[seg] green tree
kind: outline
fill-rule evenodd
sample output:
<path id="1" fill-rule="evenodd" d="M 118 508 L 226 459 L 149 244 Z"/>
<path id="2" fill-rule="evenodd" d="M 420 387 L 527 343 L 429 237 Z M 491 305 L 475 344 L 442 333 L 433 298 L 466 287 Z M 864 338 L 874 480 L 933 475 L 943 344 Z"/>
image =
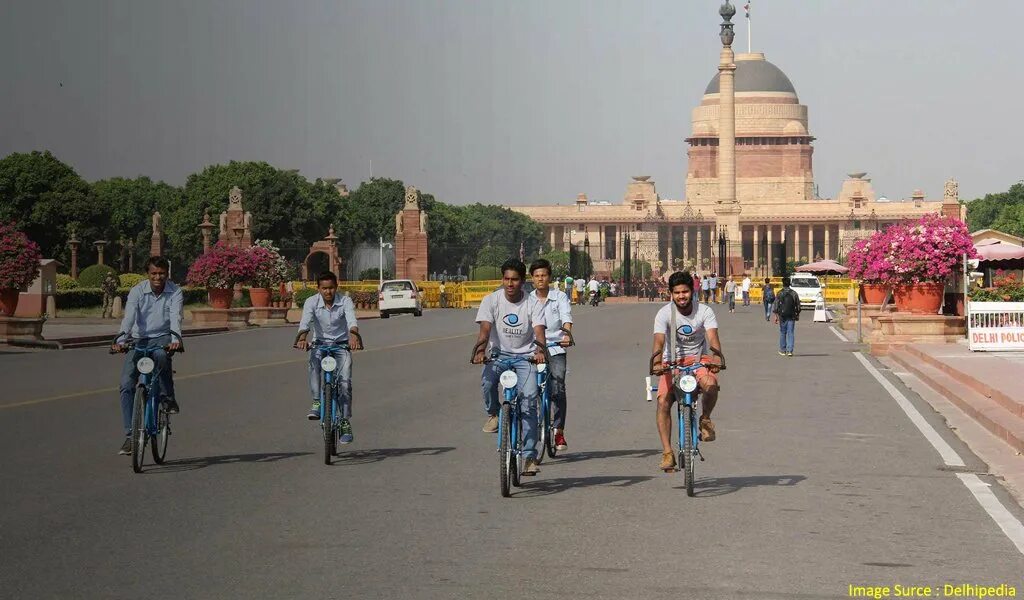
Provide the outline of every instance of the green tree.
<path id="1" fill-rule="evenodd" d="M 68 165 L 60 161 L 49 152 L 34 151 L 30 153 L 13 153 L 0 160 L 0 222 L 14 222 L 34 241 L 39 244 L 44 256 L 61 259 L 66 263 L 69 252 L 66 245 L 72 229 L 76 230 L 86 249 L 80 256 L 83 263 L 91 262 L 85 257 L 92 256 L 88 246 L 102 236 L 103 211 L 91 194 L 89 185 Z"/>
<path id="2" fill-rule="evenodd" d="M 631 277 L 636 278 L 638 277 L 645 280 L 650 279 L 652 275 L 653 269 L 650 263 L 636 259 L 634 259 L 630 261 L 631 263 Z M 622 278 L 622 267 L 621 265 L 612 270 L 612 280 L 618 280 Z"/>
<path id="3" fill-rule="evenodd" d="M 91 191 L 97 203 L 104 209 L 103 237 L 115 243 L 123 239 L 135 242 L 135 266 L 140 269 L 142 263 L 148 256 L 152 230 L 152 212 L 159 210 L 162 217 L 167 215 L 182 202 L 182 189 L 160 182 L 154 182 L 147 177 L 140 177 L 133 179 L 116 177 L 109 179 L 96 181 L 91 184 Z"/>
<path id="4" fill-rule="evenodd" d="M 344 200 L 342 211 L 344 224 L 343 237 L 343 248 L 347 250 L 362 242 L 376 242 L 382 237 L 386 240 L 393 240 L 395 235 L 395 216 L 404 206 L 405 185 L 402 181 L 383 178 L 373 178 L 368 182 L 364 182 Z"/>
<path id="5" fill-rule="evenodd" d="M 1020 208 L 1024 203 L 1024 183 L 1018 183 L 1011 186 L 1006 193 L 986 194 L 983 198 L 967 201 L 967 223 L 970 231 L 977 231 L 982 229 L 991 228 L 1017 235 L 1024 233 L 1024 223 L 1021 222 L 1022 212 Z"/>

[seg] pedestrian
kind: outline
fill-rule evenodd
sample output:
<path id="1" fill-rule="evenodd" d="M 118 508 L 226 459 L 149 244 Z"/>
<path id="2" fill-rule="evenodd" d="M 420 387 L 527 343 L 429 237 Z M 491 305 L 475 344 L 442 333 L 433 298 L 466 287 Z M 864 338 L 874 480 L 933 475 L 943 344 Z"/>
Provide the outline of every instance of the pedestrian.
<path id="1" fill-rule="evenodd" d="M 103 297 L 102 312 L 102 318 L 113 318 L 113 302 L 116 295 L 119 283 L 119 279 L 112 271 L 108 271 L 101 283 L 101 289 Z"/>
<path id="2" fill-rule="evenodd" d="M 448 305 L 445 282 L 442 280 L 439 285 L 439 290 L 440 308 L 447 308 Z"/>
<path id="3" fill-rule="evenodd" d="M 725 300 L 728 303 L 729 313 L 735 313 L 735 305 L 736 283 L 732 278 L 726 280 L 726 282 L 724 286 Z"/>
<path id="4" fill-rule="evenodd" d="M 716 275 L 713 271 L 707 279 L 707 286 L 705 302 L 711 302 L 718 303 L 717 294 L 718 279 Z"/>
<path id="5" fill-rule="evenodd" d="M 695 269 L 690 271 L 694 282 L 694 290 L 693 292 L 695 299 L 696 297 L 699 302 L 702 297 L 701 287 L 702 283 L 699 275 Z"/>
<path id="6" fill-rule="evenodd" d="M 743 306 L 750 306 L 750 297 L 751 279 L 748 274 L 744 274 L 744 278 L 742 281 L 741 287 L 743 303 Z"/>
<path id="7" fill-rule="evenodd" d="M 587 301 L 586 293 L 587 281 L 583 276 L 575 278 L 574 283 L 576 302 L 579 305 L 585 305 Z"/>
<path id="8" fill-rule="evenodd" d="M 610 284 L 609 289 L 610 296 L 614 297 L 615 296 L 617 295 L 618 289 L 617 283 L 613 280 Z"/>
<path id="9" fill-rule="evenodd" d="M 776 296 L 770 278 L 766 277 L 761 287 L 763 304 L 764 304 L 765 318 L 766 322 L 770 321 L 772 309 Z"/>
<path id="10" fill-rule="evenodd" d="M 790 277 L 782 277 L 782 288 L 776 297 L 774 308 L 775 318 L 775 323 L 780 326 L 780 332 L 779 355 L 792 357 L 794 353 L 795 337 L 795 323 L 799 319 L 800 307 L 800 299 L 796 291 L 790 287 Z"/>

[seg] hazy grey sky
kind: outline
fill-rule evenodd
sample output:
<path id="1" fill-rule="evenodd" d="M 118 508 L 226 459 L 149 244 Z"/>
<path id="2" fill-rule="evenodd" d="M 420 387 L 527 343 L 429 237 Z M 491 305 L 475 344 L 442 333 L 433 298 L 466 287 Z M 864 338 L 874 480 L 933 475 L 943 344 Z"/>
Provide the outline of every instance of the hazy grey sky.
<path id="1" fill-rule="evenodd" d="M 402 179 L 449 202 L 544 203 L 571 201 L 579 191 L 596 200 L 620 201 L 631 175 L 651 174 L 663 198 L 683 197 L 690 116 L 718 65 L 718 0 L 538 0 L 196 1 L 3 0 L 0 32 L 0 154 L 48 148 L 89 179 L 144 174 L 176 184 L 210 163 L 255 159 L 302 171 L 307 178 L 340 176 L 353 188 L 372 173 Z M 835 196 L 846 172 L 867 170 L 878 192 L 898 199 L 918 187 L 937 198 L 948 176 L 960 179 L 962 198 L 1003 190 L 1024 177 L 1020 32 L 1024 24 L 1024 3 L 960 0 L 753 0 L 754 47 L 787 73 L 810 112 L 816 178 L 823 196 Z M 746 51 L 746 24 L 739 11 L 736 49 Z"/>

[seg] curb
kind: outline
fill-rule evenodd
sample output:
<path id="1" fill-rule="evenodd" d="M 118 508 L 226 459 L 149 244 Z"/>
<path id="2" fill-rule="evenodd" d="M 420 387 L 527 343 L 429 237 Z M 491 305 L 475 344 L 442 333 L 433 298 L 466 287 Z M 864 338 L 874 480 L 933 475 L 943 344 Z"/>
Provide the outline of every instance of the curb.
<path id="1" fill-rule="evenodd" d="M 61 349 L 67 349 L 91 347 L 108 345 L 113 337 L 109 335 L 104 335 L 100 336 L 85 336 L 62 338 L 48 339 L 43 341 L 59 344 Z M 212 327 L 208 328 L 201 328 L 186 330 L 182 334 L 183 338 L 222 333 L 235 330 L 225 327 Z"/>

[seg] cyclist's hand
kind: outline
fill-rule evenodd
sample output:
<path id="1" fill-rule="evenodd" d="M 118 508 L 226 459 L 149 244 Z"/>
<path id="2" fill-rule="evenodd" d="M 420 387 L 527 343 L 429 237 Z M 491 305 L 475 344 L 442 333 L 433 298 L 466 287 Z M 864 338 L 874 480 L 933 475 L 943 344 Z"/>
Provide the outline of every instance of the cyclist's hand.
<path id="1" fill-rule="evenodd" d="M 662 362 L 654 365 L 651 370 L 651 374 L 660 376 L 660 375 L 664 374 L 668 367 L 668 363 Z"/>
<path id="2" fill-rule="evenodd" d="M 167 347 L 167 352 L 175 352 L 180 351 L 182 347 L 182 343 L 179 341 L 172 341 Z"/>
<path id="3" fill-rule="evenodd" d="M 485 354 L 483 349 L 480 349 L 471 359 L 471 364 L 483 364 L 484 360 L 484 356 Z"/>
<path id="4" fill-rule="evenodd" d="M 363 349 L 362 343 L 359 337 L 352 337 L 349 342 L 349 346 L 350 350 L 355 351 L 359 351 Z"/>
<path id="5" fill-rule="evenodd" d="M 569 336 L 565 334 L 565 337 L 564 335 L 559 343 L 560 346 L 565 347 L 569 347 L 571 344 L 571 340 Z"/>
<path id="6" fill-rule="evenodd" d="M 125 351 L 125 346 L 121 344 L 115 343 L 113 345 L 112 343 L 111 348 L 110 347 L 111 352 L 122 353 L 126 352 Z"/>
<path id="7" fill-rule="evenodd" d="M 534 359 L 536 364 L 545 364 L 546 360 L 544 352 L 539 350 L 534 352 Z"/>
<path id="8" fill-rule="evenodd" d="M 303 339 L 297 342 L 294 347 L 300 350 L 304 351 L 308 350 L 309 346 L 309 342 L 307 340 Z"/>

